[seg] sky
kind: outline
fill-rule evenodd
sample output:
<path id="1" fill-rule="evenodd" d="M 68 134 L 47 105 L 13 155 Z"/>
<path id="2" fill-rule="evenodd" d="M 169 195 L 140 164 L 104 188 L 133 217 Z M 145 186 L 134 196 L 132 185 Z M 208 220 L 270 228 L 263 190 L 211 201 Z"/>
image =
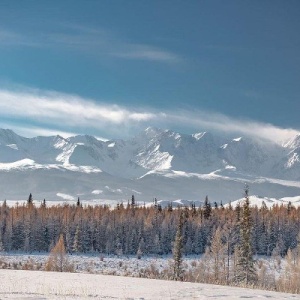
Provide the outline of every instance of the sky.
<path id="1" fill-rule="evenodd" d="M 185 133 L 204 131 L 216 131 L 237 134 L 251 134 L 277 141 L 292 137 L 300 130 L 300 54 L 300 4 L 299 0 L 281 1 L 238 1 L 193 0 L 185 1 L 172 0 L 146 1 L 134 0 L 128 1 L 106 0 L 98 1 L 82 0 L 42 1 L 33 0 L 29 1 L 5 1 L 1 3 L 0 18 L 0 128 L 12 128 L 18 133 L 27 136 L 58 134 L 65 136 L 76 134 L 88 134 L 108 138 L 118 138 L 132 136 L 148 126 L 166 128 Z"/>

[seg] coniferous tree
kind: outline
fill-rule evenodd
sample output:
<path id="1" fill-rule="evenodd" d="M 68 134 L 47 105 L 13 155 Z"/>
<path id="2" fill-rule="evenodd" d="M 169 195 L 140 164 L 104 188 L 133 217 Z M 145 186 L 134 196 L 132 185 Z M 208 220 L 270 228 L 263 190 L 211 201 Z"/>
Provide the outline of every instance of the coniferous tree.
<path id="1" fill-rule="evenodd" d="M 184 271 L 182 267 L 183 241 L 183 235 L 182 231 L 183 227 L 183 212 L 181 212 L 180 215 L 179 221 L 175 238 L 173 250 L 174 267 L 173 268 L 173 276 L 174 280 L 183 280 L 183 275 Z"/>
<path id="2" fill-rule="evenodd" d="M 52 249 L 51 251 L 47 262 L 45 268 L 46 271 L 69 272 L 73 271 L 73 267 L 70 264 L 68 260 L 68 255 L 67 257 L 64 241 L 63 235 L 61 234 L 56 244 Z"/>
<path id="3" fill-rule="evenodd" d="M 74 238 L 73 247 L 73 252 L 77 253 L 82 252 L 83 248 L 82 250 L 82 234 L 81 230 L 80 225 L 77 225 L 77 226 Z"/>
<path id="4" fill-rule="evenodd" d="M 132 194 L 131 201 L 131 207 L 134 208 L 136 204 L 135 200 L 135 196 L 133 195 Z"/>
<path id="5" fill-rule="evenodd" d="M 42 226 L 44 227 L 41 227 L 40 246 L 38 250 L 41 251 L 48 251 L 49 247 L 49 242 L 50 244 L 49 237 L 49 232 L 47 226 Z"/>
<path id="6" fill-rule="evenodd" d="M 173 207 L 172 202 L 169 202 L 167 206 L 168 211 L 171 212 L 173 211 Z"/>
<path id="7" fill-rule="evenodd" d="M 208 196 L 206 196 L 203 208 L 203 215 L 205 219 L 209 219 L 209 218 L 211 215 L 212 210 L 211 205 L 208 199 Z"/>
<path id="8" fill-rule="evenodd" d="M 2 232 L 0 229 L 0 253 L 4 252 L 5 250 L 3 243 Z"/>
<path id="9" fill-rule="evenodd" d="M 80 252 L 97 251 L 103 253 L 119 253 L 136 255 L 139 248 L 141 239 L 143 239 L 143 254 L 171 254 L 173 248 L 180 214 L 183 213 L 185 220 L 182 230 L 184 249 L 184 254 L 203 254 L 210 243 L 218 227 L 222 228 L 223 242 L 227 245 L 226 264 L 231 269 L 227 273 L 232 279 L 232 264 L 227 262 L 232 259 L 235 245 L 240 245 L 243 219 L 243 206 L 229 209 L 227 205 L 222 209 L 212 209 L 209 218 L 204 219 L 204 207 L 190 210 L 185 207 L 178 209 L 173 209 L 154 207 L 136 207 L 131 209 L 130 201 L 127 209 L 121 202 L 118 209 L 111 209 L 103 205 L 80 207 L 66 204 L 62 205 L 40 206 L 16 205 L 12 207 L 7 207 L 4 201 L 0 208 L 0 230 L 2 234 L 2 241 L 5 251 L 48 251 L 55 245 L 60 233 L 64 233 L 67 251 L 72 251 L 78 225 L 80 230 Z M 252 236 L 251 240 L 253 253 L 258 253 L 262 255 L 271 255 L 275 247 L 281 257 L 285 256 L 289 248 L 293 251 L 297 245 L 297 235 L 300 229 L 300 207 L 293 207 L 288 213 L 288 206 L 277 206 L 270 208 L 251 208 L 252 230 Z"/>
<path id="10" fill-rule="evenodd" d="M 245 198 L 242 211 L 242 217 L 240 225 L 240 239 L 238 249 L 237 267 L 236 274 L 236 278 L 235 278 L 238 283 L 243 283 L 247 285 L 250 284 L 254 284 L 257 280 L 257 276 L 256 271 L 254 265 L 253 255 L 252 251 L 251 234 L 252 225 L 251 216 L 250 205 L 248 191 L 248 186 L 245 189 Z"/>
<path id="11" fill-rule="evenodd" d="M 224 207 L 221 199 L 220 207 L 223 211 L 224 209 Z M 231 205 L 230 203 L 229 205 Z"/>
<path id="12" fill-rule="evenodd" d="M 41 205 L 42 208 L 46 208 L 46 200 L 44 199 Z"/>
<path id="13" fill-rule="evenodd" d="M 31 192 L 30 194 L 27 201 L 27 205 L 29 206 L 33 204 L 33 198 Z"/>
<path id="14" fill-rule="evenodd" d="M 159 234 L 156 234 L 153 242 L 153 249 L 155 254 L 161 255 L 163 254 L 162 251 L 162 246 L 161 239 Z"/>
<path id="15" fill-rule="evenodd" d="M 154 208 L 157 210 L 158 207 L 157 198 L 154 198 Z"/>

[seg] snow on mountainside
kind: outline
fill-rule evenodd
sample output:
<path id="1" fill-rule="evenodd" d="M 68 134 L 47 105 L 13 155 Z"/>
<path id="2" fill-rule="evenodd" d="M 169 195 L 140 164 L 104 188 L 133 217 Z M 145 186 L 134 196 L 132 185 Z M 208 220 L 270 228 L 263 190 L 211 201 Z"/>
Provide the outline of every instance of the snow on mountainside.
<path id="1" fill-rule="evenodd" d="M 261 207 L 264 205 L 269 208 L 270 208 L 275 205 L 287 205 L 290 203 L 295 207 L 299 207 L 300 205 L 300 196 L 292 197 L 284 197 L 280 199 L 256 196 L 249 196 L 250 206 L 254 206 Z M 241 198 L 230 203 L 230 204 L 234 209 L 238 204 L 242 205 L 244 198 Z M 229 202 L 228 204 L 224 205 L 224 207 L 229 206 Z"/>
<path id="2" fill-rule="evenodd" d="M 297 133 L 295 137 L 288 140 L 284 143 L 283 142 L 283 147 L 293 150 L 295 150 L 295 149 L 300 147 L 300 133 Z"/>
<path id="3" fill-rule="evenodd" d="M 269 197 L 281 198 L 286 196 L 291 197 L 300 195 L 300 134 L 286 142 L 282 146 L 268 141 L 248 137 L 226 138 L 207 132 L 201 132 L 191 135 L 149 127 L 138 135 L 128 140 L 101 141 L 92 136 L 84 135 L 71 137 L 66 139 L 59 136 L 24 138 L 7 129 L 0 129 L 0 187 L 3 198 L 22 199 L 30 192 L 34 193 L 37 197 L 57 199 L 57 194 L 65 194 L 88 199 L 115 200 L 126 200 L 133 194 L 137 194 L 141 201 L 150 201 L 155 197 L 172 200 L 181 199 L 201 200 L 207 194 L 213 199 L 227 201 L 240 198 L 245 181 L 250 185 L 252 193 Z M 98 195 L 92 192 L 96 190 L 102 190 Z"/>
<path id="4" fill-rule="evenodd" d="M 226 147 L 222 147 L 222 156 L 228 164 L 235 167 L 239 171 L 244 172 L 249 174 L 253 174 L 263 176 L 270 176 L 274 175 L 273 171 L 276 164 L 281 159 L 282 155 L 283 149 L 275 144 L 268 142 L 256 141 L 252 139 L 240 137 L 241 138 L 234 139 L 229 142 Z M 277 177 L 281 178 L 279 173 Z"/>
<path id="5" fill-rule="evenodd" d="M 287 152 L 288 151 L 287 157 L 287 161 L 286 161 L 284 166 L 288 173 L 286 176 L 288 178 L 294 178 L 298 180 L 300 180 L 300 171 L 299 173 L 300 167 L 300 134 L 297 134 L 296 136 L 285 143 L 283 145 L 284 149 L 285 147 Z"/>

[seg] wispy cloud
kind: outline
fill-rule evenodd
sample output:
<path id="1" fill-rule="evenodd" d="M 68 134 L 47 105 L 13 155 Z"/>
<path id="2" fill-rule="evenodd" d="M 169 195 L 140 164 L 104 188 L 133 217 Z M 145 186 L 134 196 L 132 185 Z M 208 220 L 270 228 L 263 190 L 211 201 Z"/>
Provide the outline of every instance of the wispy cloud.
<path id="1" fill-rule="evenodd" d="M 56 32 L 43 32 L 39 33 L 27 32 L 24 33 L 0 28 L 0 46 L 20 46 L 46 48 L 55 47 L 53 48 L 62 47 L 65 49 L 74 49 L 78 51 L 83 51 L 94 56 L 102 56 L 114 58 L 141 60 L 154 61 L 168 63 L 177 63 L 183 60 L 181 57 L 171 51 L 149 44 L 141 44 L 130 41 L 125 37 L 121 37 L 107 30 L 91 28 L 82 26 L 60 24 L 60 29 Z"/>
<path id="2" fill-rule="evenodd" d="M 58 135 L 63 137 L 66 138 L 73 136 L 80 134 L 79 133 L 75 131 L 73 132 L 63 131 L 55 129 L 48 129 L 48 128 L 32 126 L 28 125 L 29 126 L 22 124 L 20 127 L 20 125 L 9 122 L 4 122 L 0 121 L 0 128 L 5 129 L 9 129 L 14 131 L 18 134 L 25 137 L 47 136 L 54 136 Z M 106 140 L 105 138 L 102 139 Z"/>
<path id="3" fill-rule="evenodd" d="M 191 128 L 199 128 L 232 134 L 238 134 L 260 138 L 269 140 L 278 143 L 280 143 L 285 140 L 293 137 L 299 133 L 299 129 L 289 128 L 283 128 L 276 126 L 272 124 L 260 122 L 253 120 L 245 118 L 232 118 L 222 114 L 212 112 L 202 111 L 181 111 L 175 114 L 169 114 L 168 119 L 170 124 L 176 124 L 176 122 L 190 127 Z"/>
<path id="4" fill-rule="evenodd" d="M 31 38 L 29 38 L 24 35 L 23 34 L 8 30 L 0 28 L 0 46 L 17 46 L 36 47 L 40 47 L 42 46 L 41 41 L 35 40 Z"/>
<path id="5" fill-rule="evenodd" d="M 117 52 L 113 53 L 114 56 L 122 58 L 131 59 L 143 59 L 152 61 L 156 61 L 169 62 L 171 63 L 180 61 L 181 60 L 178 55 L 176 55 L 173 53 L 157 48 L 144 45 L 128 45 L 125 50 L 124 52 Z"/>
<path id="6" fill-rule="evenodd" d="M 63 136 L 68 136 L 73 133 L 84 132 L 111 138 L 117 134 L 118 137 L 131 135 L 144 128 L 153 125 L 168 129 L 179 128 L 186 128 L 195 132 L 199 131 L 208 130 L 223 132 L 230 134 L 234 134 L 249 135 L 255 137 L 267 139 L 272 141 L 279 142 L 294 136 L 299 132 L 295 129 L 289 128 L 282 128 L 269 124 L 262 123 L 251 120 L 239 119 L 235 119 L 221 114 L 201 111 L 176 110 L 159 111 L 155 109 L 135 109 L 128 107 L 97 102 L 90 99 L 85 99 L 78 96 L 54 92 L 35 90 L 20 90 L 16 91 L 0 89 L 0 117 L 7 120 L 15 127 L 20 126 L 13 122 L 21 123 L 21 127 L 25 127 L 27 132 L 43 134 L 53 134 L 61 130 Z"/>
<path id="7" fill-rule="evenodd" d="M 133 121 L 137 122 L 142 121 L 148 121 L 156 116 L 152 113 L 146 112 L 130 111 L 127 109 L 122 108 L 117 105 L 108 105 L 100 104 L 88 99 L 84 99 L 74 95 L 68 95 L 55 92 L 44 92 L 31 90 L 31 92 L 13 92 L 5 90 L 0 90 L 0 114 L 5 116 L 24 117 L 31 118 L 35 120 L 62 121 L 66 124 L 72 126 L 72 125 L 95 126 L 100 123 L 122 124 L 128 121 Z"/>

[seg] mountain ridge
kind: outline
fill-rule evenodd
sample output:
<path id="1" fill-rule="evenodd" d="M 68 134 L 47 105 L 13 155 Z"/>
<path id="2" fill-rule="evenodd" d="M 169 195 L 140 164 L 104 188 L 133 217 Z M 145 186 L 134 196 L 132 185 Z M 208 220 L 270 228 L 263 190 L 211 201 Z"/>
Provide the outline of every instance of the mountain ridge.
<path id="1" fill-rule="evenodd" d="M 267 197 L 290 197 L 300 195 L 300 134 L 280 145 L 269 141 L 245 136 L 233 138 L 222 137 L 207 131 L 190 134 L 185 134 L 153 127 L 149 127 L 131 139 L 125 140 L 119 139 L 103 141 L 89 135 L 81 135 L 65 138 L 58 135 L 43 137 L 26 138 L 18 135 L 9 129 L 0 129 L 0 178 L 4 179 L 6 185 L 0 183 L 3 198 L 12 197 L 19 199 L 23 191 L 18 188 L 14 194 L 8 190 L 14 188 L 14 178 L 19 181 L 23 174 L 31 179 L 23 196 L 30 192 L 35 192 L 42 197 L 43 193 L 55 199 L 59 198 L 57 194 L 80 195 L 88 199 L 95 197 L 94 190 L 101 190 L 98 198 L 109 200 L 126 199 L 135 191 L 139 191 L 139 197 L 144 201 L 150 201 L 154 197 L 168 197 L 172 200 L 183 198 L 195 199 L 198 193 L 200 198 L 205 194 L 211 194 L 213 199 L 222 199 L 226 201 L 238 199 L 242 189 L 242 182 L 248 182 L 255 192 Z M 48 188 L 46 183 L 38 177 L 40 172 L 47 178 L 52 178 L 48 183 L 53 189 L 52 193 Z M 69 183 L 64 187 L 59 184 L 60 177 Z M 11 177 L 11 184 L 6 181 L 4 176 Z M 57 180 L 51 175 L 56 172 Z M 119 190 L 127 192 L 111 192 Z"/>

